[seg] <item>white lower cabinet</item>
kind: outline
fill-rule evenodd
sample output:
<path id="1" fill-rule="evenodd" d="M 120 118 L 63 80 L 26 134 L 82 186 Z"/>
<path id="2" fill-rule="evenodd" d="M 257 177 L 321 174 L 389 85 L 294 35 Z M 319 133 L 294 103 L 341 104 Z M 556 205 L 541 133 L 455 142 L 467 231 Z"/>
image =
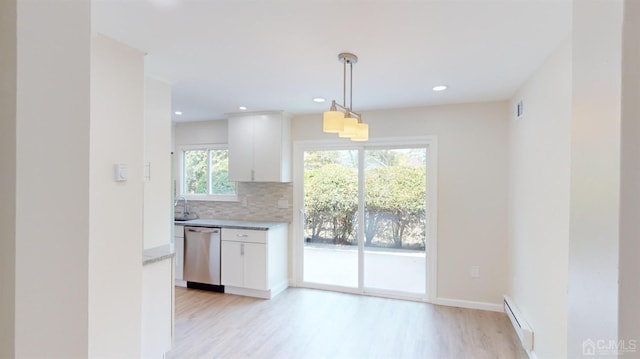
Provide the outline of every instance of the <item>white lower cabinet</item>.
<path id="1" fill-rule="evenodd" d="M 244 287 L 244 257 L 242 253 L 244 244 L 240 242 L 226 241 L 223 240 L 221 246 L 221 281 L 222 285 L 229 286 Z M 224 228 L 223 230 L 223 236 L 224 234 Z"/>
<path id="2" fill-rule="evenodd" d="M 244 242 L 222 241 L 222 284 L 226 285 L 259 290 L 268 290 L 267 275 L 267 245 L 263 244 Z"/>
<path id="3" fill-rule="evenodd" d="M 249 288 L 263 290 L 270 290 L 267 276 L 268 272 L 268 265 L 267 260 L 268 256 L 266 244 L 244 243 L 244 287 Z"/>
<path id="4" fill-rule="evenodd" d="M 175 259 L 175 275 L 176 285 L 186 286 L 186 282 L 183 280 L 184 264 L 184 226 L 180 225 L 174 225 L 174 237 Z"/>
<path id="5" fill-rule="evenodd" d="M 253 296 L 263 298 L 271 298 L 288 287 L 288 228 L 286 224 L 266 230 L 222 229 L 221 268 L 221 280 L 225 288 L 225 293 Z"/>

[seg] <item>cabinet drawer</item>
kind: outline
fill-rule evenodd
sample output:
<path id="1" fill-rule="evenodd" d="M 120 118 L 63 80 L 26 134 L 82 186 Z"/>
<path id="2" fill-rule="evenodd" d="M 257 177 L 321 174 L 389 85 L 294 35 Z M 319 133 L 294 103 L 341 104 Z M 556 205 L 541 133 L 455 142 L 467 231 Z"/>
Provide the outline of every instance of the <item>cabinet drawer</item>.
<path id="1" fill-rule="evenodd" d="M 174 225 L 174 237 L 184 238 L 184 226 L 178 225 Z"/>
<path id="2" fill-rule="evenodd" d="M 240 229 L 222 228 L 221 239 L 224 241 L 234 241 L 241 242 L 260 243 L 267 244 L 267 231 L 259 230 L 250 230 Z"/>

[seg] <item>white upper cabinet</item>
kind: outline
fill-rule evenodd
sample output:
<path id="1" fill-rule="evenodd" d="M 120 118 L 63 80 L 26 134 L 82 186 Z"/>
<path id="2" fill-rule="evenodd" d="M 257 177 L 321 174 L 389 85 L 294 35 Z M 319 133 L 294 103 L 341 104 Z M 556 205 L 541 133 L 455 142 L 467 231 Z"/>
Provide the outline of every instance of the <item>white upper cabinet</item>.
<path id="1" fill-rule="evenodd" d="M 236 182 L 291 182 L 291 151 L 290 118 L 283 112 L 262 112 L 260 113 L 232 114 L 228 119 L 229 172 L 229 180 Z"/>

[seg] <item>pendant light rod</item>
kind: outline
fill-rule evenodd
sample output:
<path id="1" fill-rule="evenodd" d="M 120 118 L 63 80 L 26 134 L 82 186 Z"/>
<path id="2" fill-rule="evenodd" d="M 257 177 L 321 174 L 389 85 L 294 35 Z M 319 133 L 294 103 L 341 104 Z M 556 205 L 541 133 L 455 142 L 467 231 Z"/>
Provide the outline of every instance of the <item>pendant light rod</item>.
<path id="1" fill-rule="evenodd" d="M 349 108 L 350 110 L 354 107 L 352 105 L 353 85 L 353 65 L 350 61 L 350 103 Z"/>
<path id="2" fill-rule="evenodd" d="M 353 82 L 353 64 L 358 62 L 358 57 L 354 54 L 345 52 L 338 55 L 339 61 L 343 63 L 343 105 L 346 109 L 346 65 L 349 64 L 350 68 L 350 103 L 348 108 L 350 111 L 353 107 L 352 104 Z"/>
<path id="3" fill-rule="evenodd" d="M 346 106 L 346 62 L 347 61 L 343 62 L 343 106 L 347 107 Z"/>
<path id="4" fill-rule="evenodd" d="M 341 105 L 334 100 L 332 103 L 331 110 L 332 111 L 334 111 L 334 106 L 336 110 L 337 109 L 340 109 L 348 113 L 353 116 L 350 117 L 355 117 L 359 119 L 361 118 L 361 114 L 353 111 L 347 107 Z"/>

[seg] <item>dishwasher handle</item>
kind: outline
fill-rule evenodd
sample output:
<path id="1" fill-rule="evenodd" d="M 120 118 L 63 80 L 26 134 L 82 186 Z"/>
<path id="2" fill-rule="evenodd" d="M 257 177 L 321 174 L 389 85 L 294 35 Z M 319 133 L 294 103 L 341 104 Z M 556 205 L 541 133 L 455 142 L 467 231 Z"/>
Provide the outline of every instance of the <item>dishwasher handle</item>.
<path id="1" fill-rule="evenodd" d="M 219 228 L 201 227 L 186 227 L 185 230 L 189 232 L 209 233 L 219 233 L 220 229 Z"/>

